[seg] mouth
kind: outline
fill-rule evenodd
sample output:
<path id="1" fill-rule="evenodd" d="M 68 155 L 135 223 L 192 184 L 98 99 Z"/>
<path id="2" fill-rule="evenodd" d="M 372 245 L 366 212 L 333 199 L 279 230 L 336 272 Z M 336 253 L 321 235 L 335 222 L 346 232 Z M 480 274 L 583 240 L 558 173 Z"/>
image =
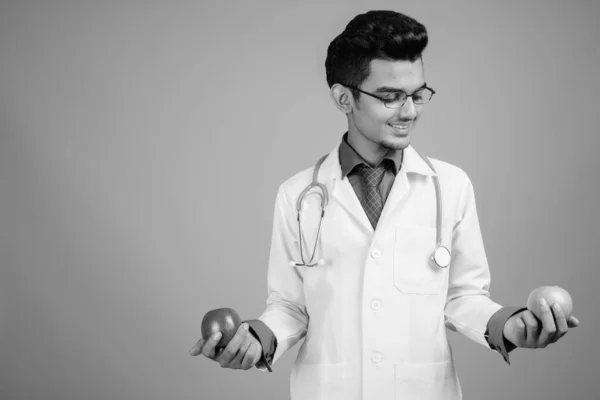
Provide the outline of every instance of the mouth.
<path id="1" fill-rule="evenodd" d="M 409 132 L 412 125 L 412 121 L 407 123 L 400 123 L 394 124 L 388 123 L 388 126 L 392 127 L 394 130 L 403 135 L 407 135 Z"/>

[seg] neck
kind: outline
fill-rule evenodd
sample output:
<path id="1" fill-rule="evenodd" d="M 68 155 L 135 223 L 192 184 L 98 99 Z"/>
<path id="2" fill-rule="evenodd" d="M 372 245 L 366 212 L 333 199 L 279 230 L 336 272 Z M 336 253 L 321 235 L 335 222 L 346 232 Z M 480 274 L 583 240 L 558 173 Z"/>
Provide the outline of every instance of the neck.
<path id="1" fill-rule="evenodd" d="M 355 126 L 349 126 L 347 139 L 349 144 L 364 160 L 368 162 L 371 167 L 377 166 L 389 150 L 377 143 L 370 141 L 357 130 Z"/>

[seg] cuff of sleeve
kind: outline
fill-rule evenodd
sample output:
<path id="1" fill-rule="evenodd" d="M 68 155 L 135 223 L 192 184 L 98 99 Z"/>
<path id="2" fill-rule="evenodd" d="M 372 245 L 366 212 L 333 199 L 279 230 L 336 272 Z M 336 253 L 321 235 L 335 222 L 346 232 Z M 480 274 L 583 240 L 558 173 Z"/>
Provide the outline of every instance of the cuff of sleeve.
<path id="1" fill-rule="evenodd" d="M 261 359 L 257 364 L 257 368 L 264 370 L 265 368 L 272 372 L 271 366 L 272 364 L 273 358 L 277 345 L 277 341 L 275 336 L 273 333 L 263 321 L 259 320 L 249 320 L 244 322 L 248 323 L 249 331 L 261 344 L 263 353 Z"/>
<path id="2" fill-rule="evenodd" d="M 491 349 L 498 351 L 502 356 L 506 362 L 510 365 L 509 357 L 509 353 L 517 347 L 504 338 L 503 333 L 504 327 L 508 319 L 514 315 L 528 308 L 524 307 L 504 307 L 494 313 L 488 322 L 487 330 L 485 336 Z"/>

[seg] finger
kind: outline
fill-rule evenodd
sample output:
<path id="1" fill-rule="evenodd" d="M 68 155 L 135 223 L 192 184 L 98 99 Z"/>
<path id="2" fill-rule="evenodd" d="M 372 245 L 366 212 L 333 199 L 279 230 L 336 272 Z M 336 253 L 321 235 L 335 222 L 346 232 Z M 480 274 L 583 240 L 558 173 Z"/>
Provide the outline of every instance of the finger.
<path id="1" fill-rule="evenodd" d="M 526 326 L 526 331 L 525 342 L 524 347 L 531 348 L 535 347 L 538 338 L 540 333 L 539 323 L 531 311 L 528 310 L 523 312 L 521 316 Z"/>
<path id="2" fill-rule="evenodd" d="M 202 348 L 201 351 L 204 356 L 210 359 L 215 359 L 215 348 L 222 336 L 221 332 L 217 332 L 208 340 L 206 342 Z"/>
<path id="3" fill-rule="evenodd" d="M 203 338 L 199 338 L 201 339 L 189 350 L 189 354 L 193 356 L 196 356 L 200 354 L 205 341 Z"/>
<path id="4" fill-rule="evenodd" d="M 546 347 L 552 340 L 557 331 L 555 323 L 553 314 L 546 300 L 543 297 L 540 301 L 540 305 L 541 317 L 543 328 L 539 337 L 538 342 L 538 347 Z"/>
<path id="5" fill-rule="evenodd" d="M 244 342 L 246 335 L 249 334 L 247 328 L 248 324 L 244 322 L 238 329 L 235 335 L 215 360 L 223 367 L 229 364 L 231 360 L 235 357 L 241 346 Z"/>
<path id="6" fill-rule="evenodd" d="M 567 320 L 568 327 L 570 328 L 574 328 L 579 326 L 580 324 L 580 322 L 576 317 L 570 316 Z"/>
<path id="7" fill-rule="evenodd" d="M 234 369 L 240 369 L 242 366 L 242 362 L 246 353 L 252 344 L 252 340 L 255 340 L 251 334 L 246 334 L 244 341 L 240 347 L 234 358 L 224 367 Z"/>
<path id="8" fill-rule="evenodd" d="M 554 316 L 556 328 L 556 333 L 553 338 L 553 342 L 557 341 L 568 332 L 568 327 L 566 318 L 559 304 L 554 302 L 552 309 Z"/>
<path id="9" fill-rule="evenodd" d="M 252 342 L 248 350 L 244 355 L 241 363 L 241 367 L 243 370 L 247 370 L 254 366 L 260 357 L 261 356 L 260 345 L 256 342 Z"/>

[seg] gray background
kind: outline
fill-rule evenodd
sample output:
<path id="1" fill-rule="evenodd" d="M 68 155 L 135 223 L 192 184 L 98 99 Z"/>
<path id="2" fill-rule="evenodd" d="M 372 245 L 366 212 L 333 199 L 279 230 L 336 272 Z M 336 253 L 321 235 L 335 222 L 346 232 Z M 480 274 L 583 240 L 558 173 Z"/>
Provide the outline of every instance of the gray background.
<path id="1" fill-rule="evenodd" d="M 600 5 L 599 1 L 357 1 L 299 2 L 238 0 L 209 2 L 125 1 L 115 2 L 3 1 L 0 7 L 0 347 L 0 399 L 288 399 L 288 378 L 298 347 L 283 356 L 273 373 L 225 370 L 207 359 L 190 357 L 187 352 L 199 337 L 201 318 L 210 308 L 234 307 L 245 320 L 258 316 L 265 306 L 267 265 L 274 200 L 279 184 L 332 149 L 347 125 L 329 98 L 323 65 L 327 46 L 353 16 L 369 9 L 391 8 L 408 13 L 427 25 L 431 40 L 425 56 L 427 82 L 438 91 L 416 130 L 413 144 L 425 153 L 465 168 L 474 184 L 482 228 L 492 272 L 492 296 L 502 304 L 522 305 L 533 287 L 557 283 L 571 292 L 582 326 L 544 350 L 516 350 L 508 367 L 499 356 L 454 333 L 450 334 L 466 399 L 592 399 L 600 389 L 598 363 L 600 253 L 599 126 Z"/>

